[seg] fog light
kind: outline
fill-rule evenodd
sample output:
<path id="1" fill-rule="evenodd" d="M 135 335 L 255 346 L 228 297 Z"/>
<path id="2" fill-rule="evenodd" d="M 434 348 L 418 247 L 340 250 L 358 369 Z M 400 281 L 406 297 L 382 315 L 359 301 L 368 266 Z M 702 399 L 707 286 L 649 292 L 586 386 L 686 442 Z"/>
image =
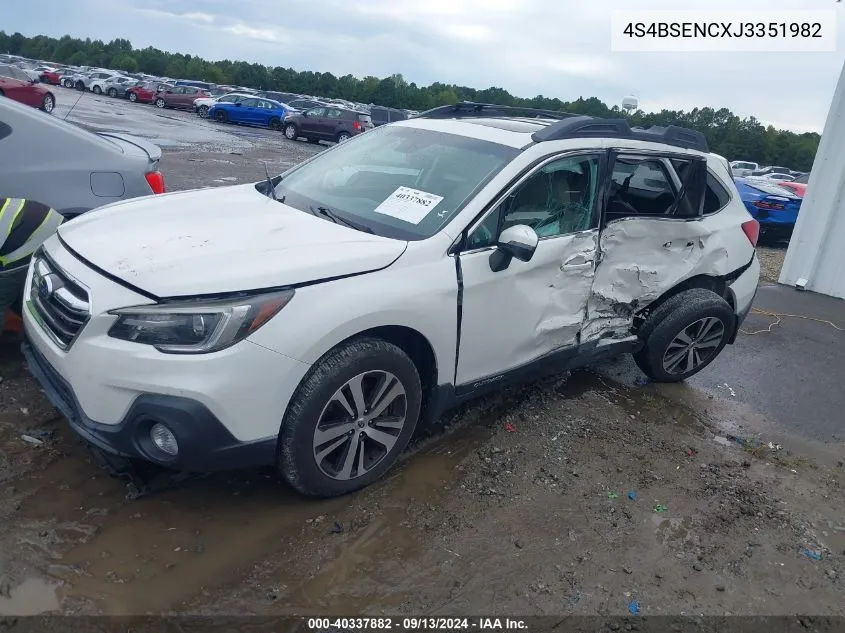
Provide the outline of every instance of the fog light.
<path id="1" fill-rule="evenodd" d="M 151 438 L 156 447 L 169 455 L 176 456 L 178 453 L 178 443 L 173 433 L 164 425 L 160 423 L 156 423 L 152 427 L 150 431 Z"/>

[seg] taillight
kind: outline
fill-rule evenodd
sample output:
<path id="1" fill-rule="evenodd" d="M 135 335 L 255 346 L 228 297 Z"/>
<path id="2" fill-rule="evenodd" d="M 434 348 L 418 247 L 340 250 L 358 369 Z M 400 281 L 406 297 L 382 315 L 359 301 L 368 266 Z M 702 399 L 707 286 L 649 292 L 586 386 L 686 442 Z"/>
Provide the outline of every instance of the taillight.
<path id="1" fill-rule="evenodd" d="M 151 189 L 154 194 L 161 194 L 166 192 L 165 183 L 163 176 L 160 171 L 154 171 L 145 173 L 145 177 Z"/>
<path id="2" fill-rule="evenodd" d="M 756 207 L 761 209 L 774 210 L 781 210 L 785 208 L 783 204 L 761 201 L 755 201 L 750 204 Z"/>
<path id="3" fill-rule="evenodd" d="M 357 130 L 361 130 L 361 126 L 362 128 L 360 121 L 356 120 L 353 123 L 353 129 Z"/>
<path id="4" fill-rule="evenodd" d="M 743 223 L 741 226 L 743 231 L 753 246 L 756 247 L 759 238 L 760 226 L 758 221 L 753 219 Z"/>

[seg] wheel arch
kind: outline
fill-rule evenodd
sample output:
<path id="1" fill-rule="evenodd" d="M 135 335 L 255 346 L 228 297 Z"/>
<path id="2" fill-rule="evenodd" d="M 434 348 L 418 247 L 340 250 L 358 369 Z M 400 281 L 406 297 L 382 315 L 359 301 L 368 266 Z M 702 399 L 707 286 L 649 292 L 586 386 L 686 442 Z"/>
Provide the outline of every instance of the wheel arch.
<path id="1" fill-rule="evenodd" d="M 439 375 L 437 357 L 432 344 L 428 338 L 417 329 L 403 325 L 380 325 L 358 331 L 354 334 L 347 336 L 333 345 L 322 354 L 315 364 L 331 352 L 355 340 L 366 338 L 377 338 L 392 344 L 399 348 L 408 355 L 417 369 L 420 378 L 422 390 L 422 404 L 420 414 L 420 421 L 426 420 L 431 409 L 436 403 L 434 402 L 437 389 Z M 307 376 L 301 380 L 306 380 Z"/>
<path id="2" fill-rule="evenodd" d="M 736 310 L 736 299 L 726 280 L 722 277 L 702 274 L 685 279 L 666 291 L 656 299 L 643 308 L 637 311 L 634 318 L 634 332 L 638 333 L 640 328 L 651 313 L 672 297 L 684 291 L 697 288 L 711 291 L 725 299 L 734 311 Z"/>

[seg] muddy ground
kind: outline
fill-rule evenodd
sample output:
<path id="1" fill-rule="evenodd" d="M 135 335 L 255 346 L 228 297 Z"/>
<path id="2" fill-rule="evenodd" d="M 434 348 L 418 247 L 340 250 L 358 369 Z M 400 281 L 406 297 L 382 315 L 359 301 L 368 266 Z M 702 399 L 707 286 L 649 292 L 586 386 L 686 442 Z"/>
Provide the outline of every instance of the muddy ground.
<path id="1" fill-rule="evenodd" d="M 124 484 L 101 471 L 24 370 L 14 338 L 5 334 L 0 347 L 0 615 L 57 612 L 69 614 L 381 614 L 623 614 L 636 604 L 640 614 L 844 614 L 845 530 L 842 441 L 815 442 L 771 419 L 726 390 L 647 384 L 626 359 L 498 394 L 453 412 L 433 428 L 419 429 L 412 449 L 389 477 L 366 490 L 338 500 L 316 501 L 300 498 L 269 471 L 223 473 L 180 483 L 174 489 L 128 501 Z M 266 132 L 213 130 L 213 142 L 197 148 L 166 147 L 162 165 L 171 190 L 252 181 L 262 159 L 279 167 L 300 161 L 316 149 Z M 217 125 L 167 111 L 176 132 L 194 125 Z M 102 112 L 114 107 L 132 117 L 130 104 L 109 105 L 105 96 L 93 102 Z M 752 315 L 747 324 L 751 331 L 767 325 L 766 316 Z M 150 139 L 175 135 L 170 127 L 149 133 Z M 729 359 L 745 349 L 742 335 Z"/>

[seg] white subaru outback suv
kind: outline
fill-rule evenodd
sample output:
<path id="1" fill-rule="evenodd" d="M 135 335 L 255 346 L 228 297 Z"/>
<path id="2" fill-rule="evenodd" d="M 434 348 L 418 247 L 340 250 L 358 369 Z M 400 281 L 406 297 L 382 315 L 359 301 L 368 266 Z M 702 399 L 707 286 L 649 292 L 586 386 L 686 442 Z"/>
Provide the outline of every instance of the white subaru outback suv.
<path id="1" fill-rule="evenodd" d="M 704 368 L 733 340 L 755 296 L 759 274 L 755 245 L 759 226 L 744 209 L 724 159 L 710 153 L 702 135 L 679 127 L 631 129 L 627 122 L 462 102 L 379 128 L 325 151 L 281 175 L 256 184 L 174 193 L 112 204 L 64 224 L 33 258 L 27 281 L 24 349 L 32 372 L 78 434 L 104 454 L 194 472 L 273 463 L 295 489 L 313 496 L 336 496 L 367 485 L 386 472 L 409 441 L 418 422 L 436 418 L 446 408 L 512 382 L 561 371 L 626 352 L 655 381 L 680 381 Z"/>

